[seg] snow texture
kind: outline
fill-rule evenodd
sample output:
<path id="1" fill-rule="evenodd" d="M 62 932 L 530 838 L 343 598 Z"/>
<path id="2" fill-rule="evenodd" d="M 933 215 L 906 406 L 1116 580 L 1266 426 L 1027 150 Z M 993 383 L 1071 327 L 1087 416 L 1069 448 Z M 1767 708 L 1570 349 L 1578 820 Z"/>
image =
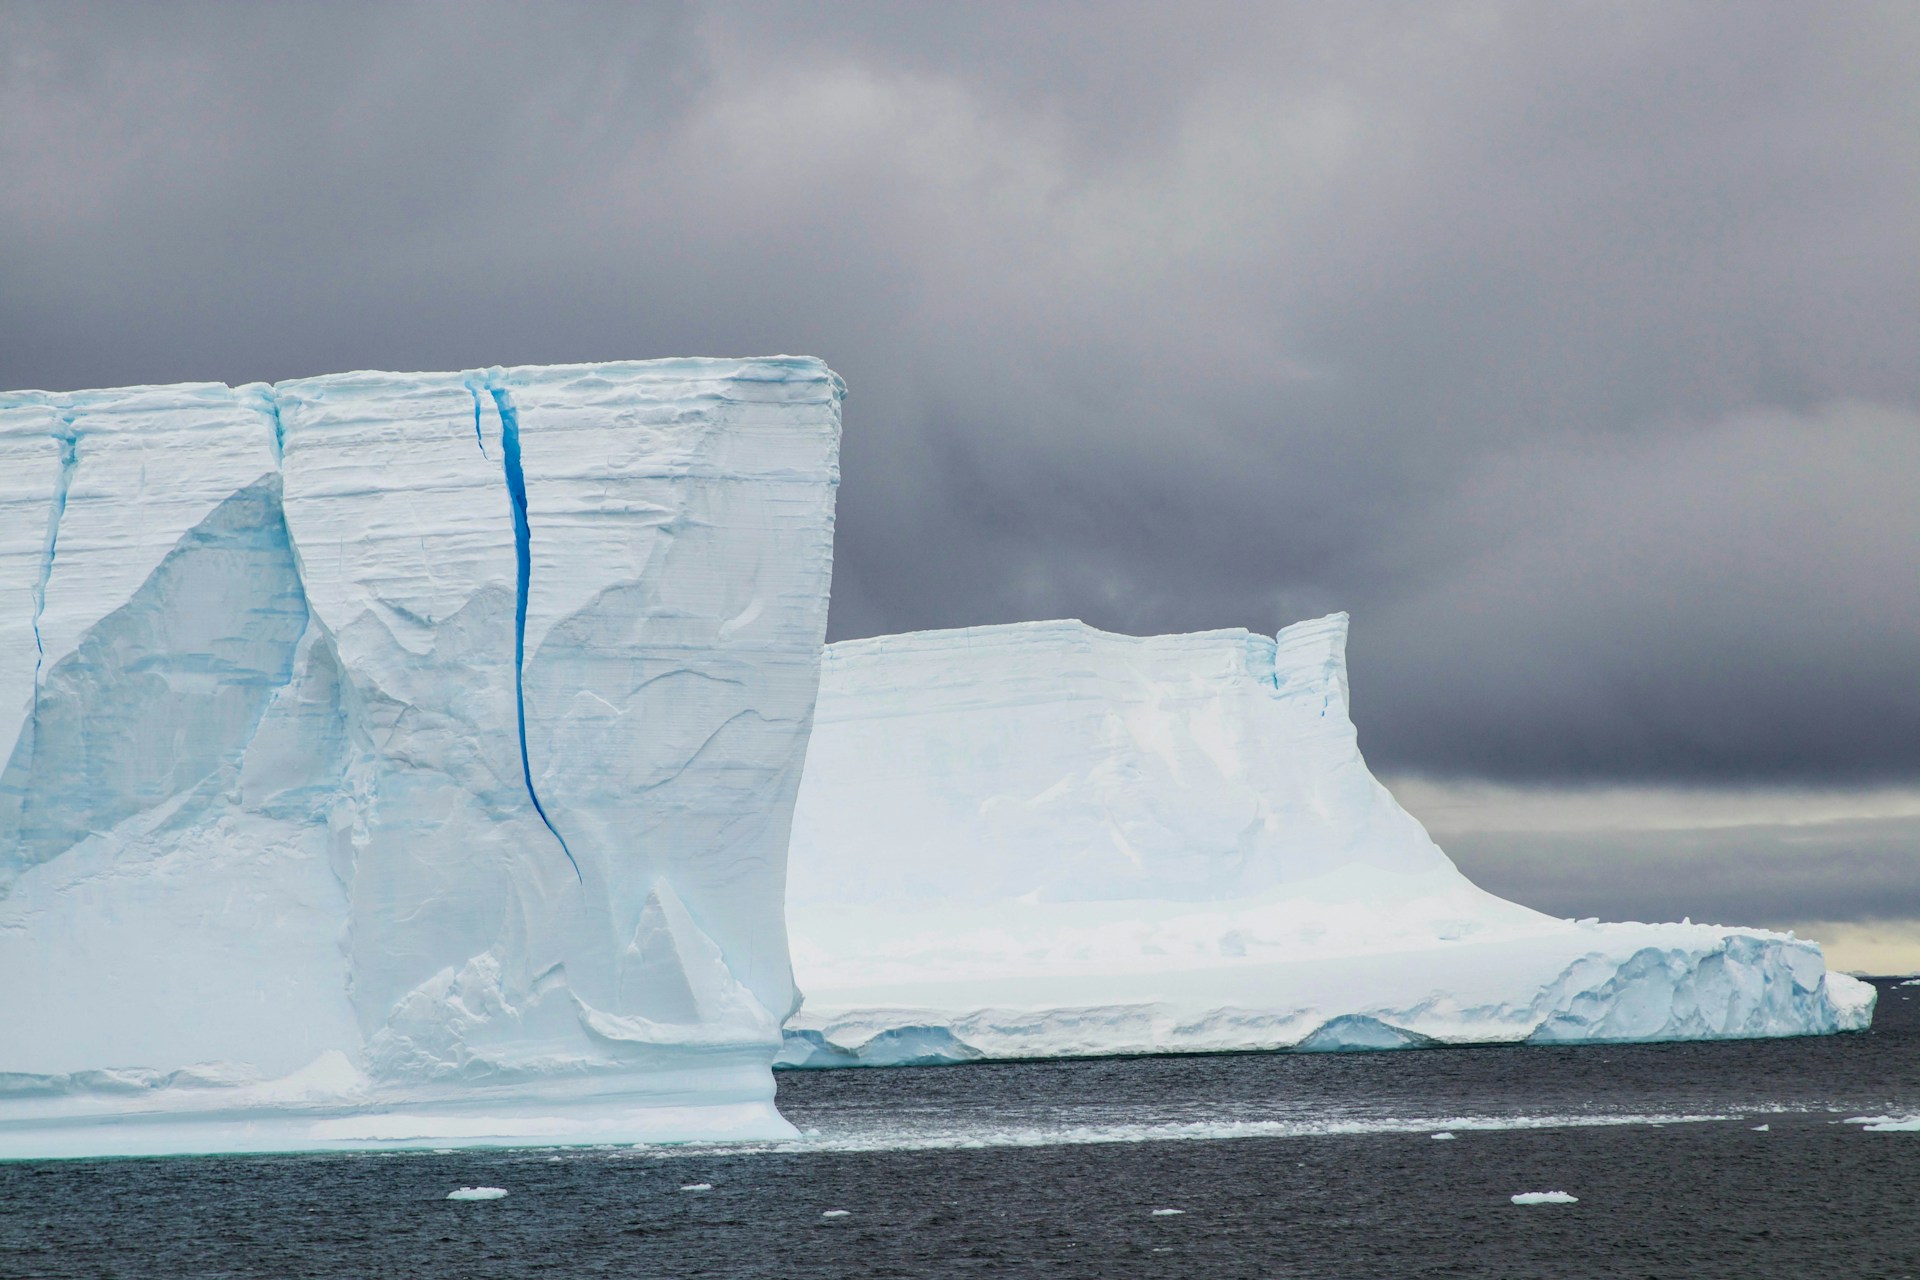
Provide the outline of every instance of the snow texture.
<path id="1" fill-rule="evenodd" d="M 417 374 L 360 373 L 234 388 L 211 384 L 0 396 L 0 621 L 0 731 L 12 743 L 0 784 L 0 1156 L 778 1137 L 792 1132 L 773 1110 L 769 1064 L 794 1001 L 781 902 L 789 824 L 812 716 L 828 591 L 842 383 L 817 360 L 685 360 Z"/>
<path id="2" fill-rule="evenodd" d="M 1135 639 L 1064 621 L 891 636 L 829 645 L 789 859 L 789 925 L 804 1007 L 788 1024 L 783 1065 L 818 1067 L 958 1062 L 978 1059 L 1259 1049 L 1392 1050 L 1468 1042 L 1603 1042 L 1790 1035 L 1865 1028 L 1872 1017 L 1873 987 L 1827 969 L 1816 944 L 1749 928 L 1560 921 L 1474 887 L 1366 769 L 1348 713 L 1344 614 L 1260 636 L 1237 630 Z"/>

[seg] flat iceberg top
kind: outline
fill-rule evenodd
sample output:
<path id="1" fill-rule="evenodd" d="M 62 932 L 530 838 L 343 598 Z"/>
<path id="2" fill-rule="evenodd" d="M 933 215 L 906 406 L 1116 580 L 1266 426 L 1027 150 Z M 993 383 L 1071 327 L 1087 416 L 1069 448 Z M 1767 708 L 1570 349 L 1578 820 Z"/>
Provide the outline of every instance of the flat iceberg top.
<path id="1" fill-rule="evenodd" d="M 506 372 L 528 381 L 660 383 L 672 386 L 693 383 L 818 383 L 836 400 L 845 398 L 845 382 L 817 357 L 780 355 L 764 357 L 675 357 L 566 364 L 514 366 Z M 393 394 L 409 385 L 426 384 L 467 375 L 442 371 L 396 371 L 358 370 L 269 383 L 248 383 L 235 388 L 219 382 L 151 384 L 60 392 L 39 390 L 0 391 L 0 410 L 23 406 L 145 405 L 178 408 L 197 399 L 215 404 L 239 392 L 260 388 L 281 388 L 295 385 L 377 387 Z"/>
<path id="2" fill-rule="evenodd" d="M 1144 684 L 1190 689 L 1230 685 L 1264 687 L 1276 694 L 1304 692 L 1324 699 L 1316 711 L 1334 708 L 1345 717 L 1344 651 L 1349 615 L 1338 613 L 1296 624 L 1272 638 L 1239 628 L 1142 637 L 1106 632 L 1078 620 L 1055 620 L 909 633 L 838 642 L 826 648 L 822 684 L 832 692 L 819 711 L 822 716 L 853 718 L 884 714 L 898 705 L 903 671 L 915 672 L 913 713 L 924 714 L 952 705 L 980 706 L 1086 697 L 1137 698 Z"/>

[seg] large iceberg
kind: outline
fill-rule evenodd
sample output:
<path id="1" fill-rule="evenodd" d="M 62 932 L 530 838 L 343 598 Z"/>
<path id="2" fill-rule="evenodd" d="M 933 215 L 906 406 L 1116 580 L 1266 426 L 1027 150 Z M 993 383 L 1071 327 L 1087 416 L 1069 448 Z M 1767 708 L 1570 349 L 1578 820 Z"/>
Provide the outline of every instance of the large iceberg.
<path id="1" fill-rule="evenodd" d="M 789 826 L 814 706 L 830 576 L 842 383 L 817 360 L 681 360 L 410 375 L 361 373 L 234 388 L 212 384 L 0 397 L 0 736 L 11 742 L 0 790 L 0 1156 L 784 1136 L 769 1069 L 794 997 L 781 904 Z"/>
<path id="2" fill-rule="evenodd" d="M 1365 767 L 1348 712 L 1344 613 L 1261 636 L 1238 630 L 1146 638 L 1111 635 L 1076 622 L 1046 622 L 893 636 L 829 645 L 789 858 L 789 926 L 803 1007 L 788 1023 L 783 1065 L 819 1067 L 1185 1051 L 1386 1049 L 1469 1042 L 1581 1042 L 1792 1035 L 1865 1028 L 1874 989 L 1826 968 L 1816 944 L 1765 931 L 1700 925 L 1606 924 L 1556 919 L 1493 896 L 1469 882 Z"/>

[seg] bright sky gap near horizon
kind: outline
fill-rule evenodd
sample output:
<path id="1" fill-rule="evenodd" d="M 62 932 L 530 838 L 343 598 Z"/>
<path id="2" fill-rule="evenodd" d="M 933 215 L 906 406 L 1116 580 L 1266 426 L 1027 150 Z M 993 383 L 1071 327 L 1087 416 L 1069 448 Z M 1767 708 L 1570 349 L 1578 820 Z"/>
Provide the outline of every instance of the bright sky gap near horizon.
<path id="1" fill-rule="evenodd" d="M 831 637 L 1063 616 L 1130 633 L 1280 625 L 1337 608 L 1353 613 L 1354 714 L 1368 758 L 1469 874 L 1491 889 L 1558 913 L 1796 926 L 1829 943 L 1839 968 L 1920 969 L 1920 285 L 1920 12 L 1907 5 L 978 5 L 156 6 L 0 4 L 0 386 L 53 388 L 670 355 L 802 352 L 823 356 L 850 382 Z"/>

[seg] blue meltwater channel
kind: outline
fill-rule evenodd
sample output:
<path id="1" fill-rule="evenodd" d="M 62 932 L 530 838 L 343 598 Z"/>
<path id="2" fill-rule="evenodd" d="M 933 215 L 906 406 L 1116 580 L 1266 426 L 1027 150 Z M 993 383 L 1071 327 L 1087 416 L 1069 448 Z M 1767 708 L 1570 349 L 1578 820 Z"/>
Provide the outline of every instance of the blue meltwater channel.
<path id="1" fill-rule="evenodd" d="M 561 847 L 579 880 L 585 881 L 565 840 L 545 811 L 532 778 L 527 738 L 524 684 L 525 640 L 531 569 L 528 499 L 523 467 L 517 411 L 504 387 L 488 386 L 501 422 L 503 466 L 511 502 L 517 565 L 517 589 L 515 623 L 515 684 L 520 752 L 527 791 L 536 812 Z"/>

